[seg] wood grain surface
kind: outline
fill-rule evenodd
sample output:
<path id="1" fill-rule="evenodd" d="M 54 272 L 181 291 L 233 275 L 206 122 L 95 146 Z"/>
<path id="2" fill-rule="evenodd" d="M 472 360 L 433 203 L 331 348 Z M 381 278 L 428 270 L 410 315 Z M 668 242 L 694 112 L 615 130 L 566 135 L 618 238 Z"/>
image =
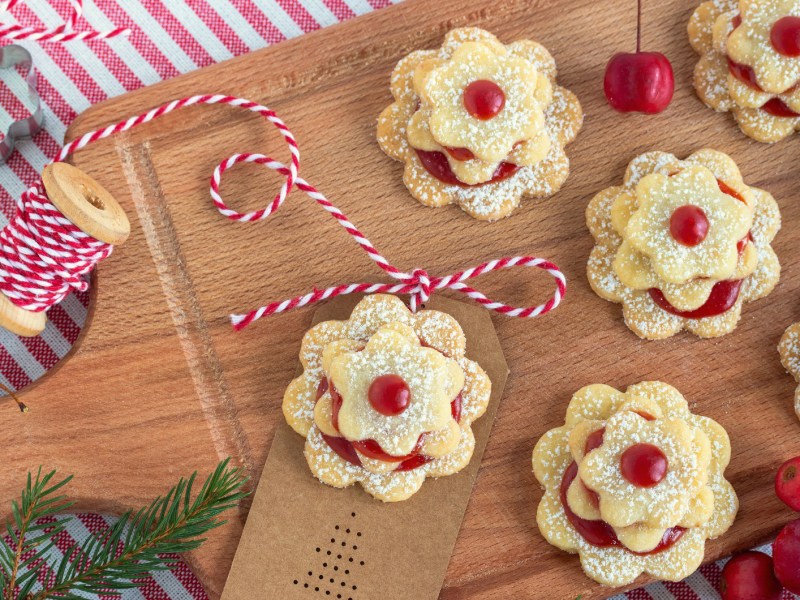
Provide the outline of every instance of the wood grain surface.
<path id="1" fill-rule="evenodd" d="M 799 137 L 769 147 L 744 138 L 730 118 L 702 107 L 690 85 L 695 56 L 684 33 L 694 0 L 645 1 L 643 47 L 665 52 L 674 63 L 677 89 L 671 108 L 659 116 L 618 115 L 607 108 L 602 93 L 603 65 L 614 52 L 634 48 L 636 2 L 579 0 L 433 1 L 409 0 L 397 6 L 106 102 L 87 111 L 70 128 L 70 137 L 184 95 L 221 92 L 247 97 L 275 108 L 297 135 L 302 151 L 302 175 L 326 193 L 398 267 L 444 274 L 499 256 L 531 253 L 555 260 L 570 279 L 566 301 L 554 314 L 531 321 L 493 317 L 512 371 L 441 595 L 442 599 L 597 598 L 612 594 L 583 577 L 577 559 L 546 545 L 533 521 L 540 492 L 530 469 L 531 449 L 541 433 L 560 424 L 572 392 L 595 381 L 620 387 L 654 378 L 673 384 L 687 396 L 696 411 L 722 422 L 733 440 L 733 459 L 728 472 L 742 500 L 736 526 L 706 548 L 709 561 L 768 539 L 793 515 L 773 496 L 772 479 L 778 463 L 800 452 L 800 430 L 791 406 L 795 384 L 781 367 L 775 347 L 784 328 L 800 318 L 798 258 L 800 211 L 795 170 L 800 149 Z M 85 508 L 116 511 L 144 502 L 193 469 L 208 472 L 221 457 L 231 455 L 258 479 L 278 420 L 282 393 L 295 372 L 300 341 L 313 316 L 308 308 L 265 320 L 236 335 L 226 315 L 333 283 L 380 280 L 376 267 L 317 205 L 297 192 L 272 220 L 255 224 L 228 223 L 213 209 L 207 194 L 208 178 L 215 163 L 236 150 L 289 156 L 275 131 L 256 118 L 226 107 L 190 108 L 77 153 L 73 161 L 115 194 L 132 219 L 132 237 L 99 269 L 94 315 L 77 350 L 62 367 L 22 396 L 33 410 L 23 417 L 10 407 L 0 413 L 5 438 L 0 477 L 2 507 L 21 485 L 24 471 L 41 464 L 77 475 L 72 488 Z M 505 41 L 529 37 L 544 43 L 558 60 L 559 82 L 577 93 L 587 114 L 583 130 L 569 149 L 573 174 L 552 199 L 526 202 L 507 220 L 491 224 L 475 221 L 456 208 L 428 209 L 413 201 L 401 183 L 402 165 L 383 156 L 375 141 L 376 117 L 389 102 L 388 79 L 394 63 L 412 49 L 435 47 L 449 28 L 464 25 L 484 26 Z M 584 208 L 595 191 L 619 183 L 630 158 L 656 148 L 683 156 L 705 145 L 727 151 L 738 162 L 748 183 L 771 190 L 780 204 L 785 225 L 774 244 L 783 266 L 782 281 L 770 297 L 746 307 L 737 331 L 718 340 L 703 340 L 684 334 L 662 342 L 641 342 L 622 324 L 620 307 L 596 298 L 586 282 L 585 263 L 593 243 L 584 223 Z M 247 510 L 246 506 L 190 560 L 214 598 L 222 589 Z M 542 301 L 552 290 L 547 276 L 514 270 L 488 276 L 475 283 L 489 295 L 517 305 Z M 239 209 L 262 207 L 278 188 L 278 177 L 249 166 L 235 170 L 222 186 L 225 196 Z"/>

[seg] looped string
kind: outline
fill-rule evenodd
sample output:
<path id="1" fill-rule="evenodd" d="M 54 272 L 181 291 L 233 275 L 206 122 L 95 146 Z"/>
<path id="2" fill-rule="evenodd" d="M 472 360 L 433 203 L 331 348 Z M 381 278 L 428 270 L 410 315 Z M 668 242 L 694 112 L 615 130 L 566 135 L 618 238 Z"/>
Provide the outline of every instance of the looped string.
<path id="1" fill-rule="evenodd" d="M 566 279 L 556 265 L 543 259 L 530 256 L 519 256 L 496 259 L 451 275 L 434 278 L 420 267 L 407 274 L 388 262 L 345 215 L 314 187 L 299 176 L 300 152 L 293 134 L 278 116 L 267 107 L 245 99 L 222 95 L 199 95 L 173 101 L 142 114 L 85 134 L 64 146 L 53 162 L 63 161 L 68 155 L 92 143 L 161 117 L 181 108 L 198 104 L 224 104 L 241 108 L 260 115 L 278 129 L 290 151 L 289 166 L 261 153 L 234 154 L 216 167 L 210 180 L 210 195 L 219 212 L 231 220 L 245 222 L 264 220 L 280 208 L 293 187 L 297 187 L 326 210 L 381 269 L 397 283 L 362 283 L 339 285 L 263 306 L 246 314 L 230 315 L 234 329 L 239 330 L 266 315 L 279 313 L 341 295 L 357 293 L 409 294 L 411 308 L 415 311 L 428 300 L 434 290 L 449 289 L 460 292 L 488 309 L 513 317 L 536 317 L 558 307 L 566 289 Z M 28 189 L 19 200 L 15 217 L 0 233 L 0 290 L 19 306 L 35 311 L 45 310 L 62 299 L 72 289 L 86 289 L 84 276 L 97 262 L 110 254 L 113 247 L 89 236 L 65 218 L 48 199 L 43 183 L 40 179 Z M 555 279 L 556 289 L 548 301 L 538 306 L 515 307 L 491 300 L 464 282 L 486 273 L 520 266 L 544 269 Z M 240 213 L 228 207 L 219 192 L 222 173 L 239 163 L 259 164 L 282 175 L 285 181 L 269 205 L 262 209 L 247 213 Z"/>
<path id="2" fill-rule="evenodd" d="M 12 23 L 0 25 L 0 39 L 19 40 L 27 40 L 61 42 L 76 40 L 107 39 L 131 34 L 129 28 L 116 28 L 104 31 L 88 30 L 77 32 L 73 30 L 82 14 L 83 8 L 83 0 L 70 0 L 70 11 L 67 15 L 63 24 L 52 28 L 44 27 L 28 27 Z M 1 0 L 0 5 L 0 14 L 5 13 L 21 2 L 21 0 Z"/>

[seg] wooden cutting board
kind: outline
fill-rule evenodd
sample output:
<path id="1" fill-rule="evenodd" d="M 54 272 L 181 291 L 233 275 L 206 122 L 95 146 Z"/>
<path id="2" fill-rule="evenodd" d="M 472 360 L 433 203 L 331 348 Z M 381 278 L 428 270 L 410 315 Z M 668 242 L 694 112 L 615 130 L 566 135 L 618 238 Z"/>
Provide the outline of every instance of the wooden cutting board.
<path id="1" fill-rule="evenodd" d="M 546 545 L 533 521 L 540 492 L 531 471 L 530 452 L 541 433 L 561 423 L 570 394 L 585 384 L 602 382 L 621 387 L 646 379 L 661 379 L 681 389 L 697 411 L 723 423 L 734 441 L 730 474 L 743 506 L 734 528 L 706 549 L 709 561 L 766 540 L 793 515 L 774 497 L 771 480 L 779 463 L 800 451 L 800 429 L 791 407 L 795 384 L 780 366 L 776 346 L 784 328 L 800 318 L 798 257 L 800 211 L 795 170 L 800 149 L 800 136 L 769 147 L 745 138 L 728 117 L 703 108 L 689 84 L 695 59 L 684 30 L 695 0 L 645 2 L 643 46 L 667 53 L 675 66 L 677 89 L 671 108 L 659 116 L 618 115 L 607 108 L 602 93 L 602 68 L 614 51 L 633 49 L 635 34 L 634 1 L 538 0 L 432 2 L 409 0 L 397 6 L 99 104 L 74 121 L 71 137 L 184 95 L 219 92 L 247 97 L 275 108 L 296 134 L 303 152 L 302 175 L 322 189 L 398 267 L 444 274 L 499 256 L 531 253 L 553 259 L 571 282 L 565 303 L 555 313 L 532 321 L 493 317 L 512 371 L 442 592 L 441 598 L 598 598 L 611 594 L 583 577 L 577 559 Z M 265 320 L 238 334 L 231 330 L 226 314 L 335 283 L 381 279 L 378 270 L 319 207 L 297 192 L 269 222 L 245 225 L 224 221 L 210 203 L 206 187 L 213 165 L 234 151 L 251 151 L 288 156 L 275 131 L 254 117 L 226 107 L 199 107 L 183 111 L 77 153 L 75 163 L 113 191 L 132 219 L 132 238 L 99 268 L 93 316 L 73 354 L 23 397 L 33 410 L 23 417 L 10 407 L 0 412 L 5 457 L 0 466 L 0 498 L 3 508 L 22 483 L 24 471 L 40 464 L 77 475 L 71 489 L 84 508 L 116 511 L 143 503 L 192 470 L 209 471 L 221 457 L 231 455 L 258 480 L 277 423 L 283 391 L 295 372 L 300 341 L 313 316 L 308 308 Z M 389 102 L 388 77 L 397 60 L 413 49 L 437 47 L 448 28 L 465 25 L 487 27 L 506 41 L 530 37 L 548 46 L 559 64 L 559 82 L 579 95 L 587 115 L 584 129 L 569 149 L 573 172 L 560 193 L 547 201 L 527 201 L 507 220 L 492 224 L 475 221 L 454 207 L 429 210 L 412 199 L 401 184 L 401 165 L 386 158 L 375 143 L 376 117 Z M 737 331 L 716 341 L 680 335 L 663 342 L 641 342 L 622 324 L 620 308 L 595 297 L 586 282 L 585 265 L 593 242 L 584 224 L 584 207 L 597 190 L 620 183 L 627 162 L 640 152 L 658 149 L 684 156 L 705 145 L 725 150 L 738 162 L 748 183 L 771 190 L 781 206 L 785 226 L 774 245 L 784 267 L 781 283 L 770 297 L 747 307 Z M 247 509 L 189 558 L 213 598 L 221 592 Z M 541 301 L 551 293 L 551 282 L 545 275 L 512 271 L 485 277 L 476 284 L 491 296 L 519 305 Z M 222 186 L 225 196 L 240 210 L 264 206 L 278 186 L 278 177 L 250 166 L 236 169 Z"/>

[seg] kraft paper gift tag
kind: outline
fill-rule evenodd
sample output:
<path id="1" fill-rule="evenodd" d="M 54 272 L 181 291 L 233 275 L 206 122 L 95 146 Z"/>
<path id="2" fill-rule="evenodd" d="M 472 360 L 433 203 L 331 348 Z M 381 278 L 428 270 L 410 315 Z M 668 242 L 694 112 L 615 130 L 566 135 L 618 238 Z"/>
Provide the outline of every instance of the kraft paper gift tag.
<path id="1" fill-rule="evenodd" d="M 467 337 L 467 356 L 478 362 L 491 378 L 492 392 L 487 412 L 472 425 L 477 442 L 470 464 L 457 474 L 438 479 L 428 478 L 414 497 L 398 503 L 384 503 L 374 499 L 357 484 L 343 490 L 324 485 L 311 475 L 303 453 L 304 439 L 282 421 L 276 432 L 221 600 L 254 600 L 269 599 L 292 600 L 332 599 L 343 600 L 432 600 L 438 597 L 509 371 L 488 311 L 477 305 L 435 297 L 425 307 L 446 312 L 457 318 Z M 344 297 L 323 305 L 314 315 L 314 322 L 347 318 L 360 298 Z"/>

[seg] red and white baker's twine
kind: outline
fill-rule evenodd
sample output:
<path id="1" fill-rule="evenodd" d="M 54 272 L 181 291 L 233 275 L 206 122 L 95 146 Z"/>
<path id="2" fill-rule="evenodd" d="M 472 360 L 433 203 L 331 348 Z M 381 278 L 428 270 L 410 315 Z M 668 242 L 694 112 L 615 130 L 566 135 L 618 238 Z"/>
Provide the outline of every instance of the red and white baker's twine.
<path id="1" fill-rule="evenodd" d="M 44 27 L 29 27 L 10 23 L 0 25 L 0 39 L 45 41 L 52 42 L 63 42 L 77 40 L 107 39 L 130 34 L 130 30 L 126 28 L 116 28 L 104 31 L 91 30 L 75 31 L 75 27 L 82 14 L 83 8 L 83 0 L 70 0 L 70 10 L 63 24 L 52 28 Z M 8 11 L 21 2 L 21 0 L 1 0 L 0 5 L 0 15 Z"/>
<path id="2" fill-rule="evenodd" d="M 334 217 L 376 264 L 398 283 L 360 283 L 335 286 L 264 306 L 245 314 L 231 315 L 231 321 L 237 331 L 264 316 L 279 313 L 341 295 L 360 293 L 410 294 L 410 305 L 414 311 L 429 298 L 433 290 L 448 289 L 459 291 L 488 309 L 513 317 L 535 317 L 548 312 L 558 306 L 566 290 L 566 279 L 556 265 L 541 258 L 522 256 L 501 258 L 443 277 L 432 277 L 423 269 L 404 272 L 393 266 L 349 220 L 324 195 L 298 175 L 300 160 L 299 149 L 291 131 L 271 109 L 245 99 L 220 95 L 200 95 L 177 100 L 102 129 L 87 133 L 64 147 L 53 162 L 62 161 L 69 155 L 91 143 L 150 121 L 184 107 L 199 104 L 224 104 L 245 109 L 260 115 L 278 129 L 289 148 L 291 159 L 288 166 L 263 154 L 235 154 L 216 167 L 211 178 L 210 194 L 219 212 L 233 221 L 246 222 L 263 220 L 279 209 L 294 186 L 303 191 Z M 40 180 L 24 193 L 18 204 L 17 215 L 0 234 L 0 288 L 15 304 L 31 310 L 44 310 L 62 299 L 72 288 L 85 289 L 86 283 L 82 276 L 111 252 L 112 247 L 88 236 L 63 217 L 47 198 Z M 549 301 L 537 306 L 515 307 L 491 300 L 463 282 L 485 273 L 518 266 L 536 267 L 547 271 L 555 279 L 556 289 Z M 247 213 L 239 213 L 226 205 L 219 192 L 222 173 L 239 163 L 255 163 L 280 173 L 285 181 L 271 203 L 263 209 Z"/>

